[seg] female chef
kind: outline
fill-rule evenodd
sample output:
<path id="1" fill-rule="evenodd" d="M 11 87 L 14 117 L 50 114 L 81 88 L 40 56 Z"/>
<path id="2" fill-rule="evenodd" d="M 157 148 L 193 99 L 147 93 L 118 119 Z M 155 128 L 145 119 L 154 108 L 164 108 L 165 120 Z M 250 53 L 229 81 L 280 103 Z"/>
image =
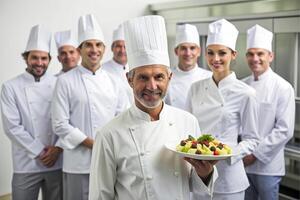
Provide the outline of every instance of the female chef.
<path id="1" fill-rule="evenodd" d="M 223 18 L 210 24 L 206 47 L 206 60 L 210 69 L 213 73 L 212 77 L 196 82 L 191 86 L 187 100 L 187 109 L 197 117 L 202 133 L 209 133 L 222 142 L 232 147 L 234 156 L 229 159 L 218 162 L 216 165 L 219 173 L 219 177 L 215 185 L 213 197 L 214 200 L 239 200 L 244 199 L 245 191 L 249 184 L 243 165 L 242 158 L 246 155 L 250 154 L 257 145 L 258 141 L 257 124 L 257 108 L 255 98 L 255 90 L 238 80 L 234 72 L 230 70 L 230 64 L 236 58 L 237 54 L 235 47 L 238 31 L 234 25 Z M 241 141 L 238 143 L 238 134 L 241 134 Z M 210 199 L 210 196 L 205 197 L 201 197 L 201 199 Z"/>

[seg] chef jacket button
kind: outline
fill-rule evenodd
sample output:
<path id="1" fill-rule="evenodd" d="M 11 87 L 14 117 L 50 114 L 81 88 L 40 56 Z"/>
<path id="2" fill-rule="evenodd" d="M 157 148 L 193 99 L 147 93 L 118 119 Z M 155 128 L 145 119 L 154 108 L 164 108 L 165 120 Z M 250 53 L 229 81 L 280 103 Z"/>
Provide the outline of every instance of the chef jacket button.
<path id="1" fill-rule="evenodd" d="M 175 171 L 174 174 L 174 176 L 178 177 L 179 176 L 179 172 L 177 171 Z"/>
<path id="2" fill-rule="evenodd" d="M 174 124 L 170 122 L 169 125 L 170 126 L 172 126 Z"/>
<path id="3" fill-rule="evenodd" d="M 140 155 L 143 156 L 146 154 L 143 152 L 141 152 Z"/>
<path id="4" fill-rule="evenodd" d="M 131 131 L 134 131 L 134 128 L 131 128 Z"/>
<path id="5" fill-rule="evenodd" d="M 221 107 L 225 106 L 223 105 L 225 104 L 221 104 Z"/>
<path id="6" fill-rule="evenodd" d="M 150 174 L 148 177 L 147 175 L 147 180 L 152 180 L 153 178 Z"/>

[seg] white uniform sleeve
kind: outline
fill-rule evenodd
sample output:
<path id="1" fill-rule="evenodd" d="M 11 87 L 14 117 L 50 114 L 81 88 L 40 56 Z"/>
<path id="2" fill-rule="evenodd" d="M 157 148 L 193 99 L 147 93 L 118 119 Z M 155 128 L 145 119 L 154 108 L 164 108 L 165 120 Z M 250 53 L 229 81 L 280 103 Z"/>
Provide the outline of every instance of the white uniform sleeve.
<path id="1" fill-rule="evenodd" d="M 198 175 L 194 169 L 195 168 L 192 168 L 190 180 L 190 190 L 192 193 L 192 200 L 199 200 L 200 196 L 203 196 L 203 193 L 206 193 L 212 196 L 213 192 L 214 185 L 218 177 L 217 169 L 214 165 L 214 168 L 213 173 L 209 182 L 208 185 L 205 185 L 201 178 Z"/>
<path id="2" fill-rule="evenodd" d="M 69 149 L 73 149 L 83 142 L 87 137 L 84 133 L 77 128 L 72 126 L 69 122 L 70 122 L 70 107 L 69 102 L 72 97 L 69 97 L 68 88 L 68 84 L 61 78 L 65 78 L 63 77 L 59 77 L 56 86 L 52 102 L 52 126 L 55 134 L 57 134 L 60 138 L 60 143 L 62 147 Z"/>
<path id="3" fill-rule="evenodd" d="M 258 158 L 261 162 L 266 163 L 270 162 L 282 148 L 284 148 L 285 144 L 290 140 L 293 135 L 294 130 L 295 110 L 295 103 L 294 90 L 290 87 L 281 93 L 280 98 L 276 107 L 276 117 L 274 127 L 270 133 L 263 140 L 259 145 L 253 154 Z"/>
<path id="4" fill-rule="evenodd" d="M 89 196 L 89 200 L 111 200 L 115 199 L 115 192 L 114 187 L 116 180 L 116 163 L 114 158 L 113 145 L 104 137 L 105 133 L 100 130 L 97 134 L 93 148 L 91 165 L 90 170 Z"/>
<path id="5" fill-rule="evenodd" d="M 235 150 L 235 151 L 239 153 L 235 156 L 234 156 L 229 160 L 230 164 L 233 164 L 239 161 L 245 156 L 252 153 L 255 149 L 257 146 L 259 142 L 258 125 L 258 105 L 256 101 L 255 95 L 254 94 L 249 96 L 249 97 L 244 99 L 243 105 L 240 111 L 241 129 L 241 137 L 242 141 L 240 142 Z"/>
<path id="6" fill-rule="evenodd" d="M 10 139 L 12 142 L 17 144 L 25 148 L 28 152 L 28 156 L 32 158 L 36 158 L 43 150 L 45 146 L 42 143 L 38 138 L 34 138 L 30 133 L 26 131 L 22 123 L 21 117 L 19 112 L 17 103 L 14 97 L 14 93 L 12 88 L 11 88 L 7 85 L 3 84 L 1 94 L 1 104 L 2 118 L 4 130 L 6 134 Z"/>

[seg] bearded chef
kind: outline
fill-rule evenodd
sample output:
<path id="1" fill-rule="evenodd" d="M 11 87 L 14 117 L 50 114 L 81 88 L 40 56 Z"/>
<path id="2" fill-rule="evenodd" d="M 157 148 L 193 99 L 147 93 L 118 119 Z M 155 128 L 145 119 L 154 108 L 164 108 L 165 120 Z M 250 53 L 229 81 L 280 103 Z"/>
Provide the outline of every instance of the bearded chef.
<path id="1" fill-rule="evenodd" d="M 219 177 L 214 189 L 213 200 L 239 200 L 244 199 L 245 191 L 249 184 L 242 161 L 242 158 L 252 152 L 258 144 L 259 138 L 257 131 L 257 107 L 254 89 L 237 79 L 235 74 L 230 68 L 232 61 L 236 59 L 237 53 L 235 47 L 238 31 L 234 25 L 224 19 L 221 19 L 209 24 L 209 29 L 206 47 L 206 61 L 213 73 L 212 77 L 207 79 L 201 80 L 192 85 L 189 92 L 187 106 L 190 112 L 196 116 L 203 132 L 212 134 L 219 140 L 231 146 L 235 155 L 229 159 L 218 162 L 216 166 L 219 173 Z M 241 141 L 238 143 L 238 135 L 241 134 Z M 211 199 L 207 195 L 204 199 Z"/>
<path id="2" fill-rule="evenodd" d="M 13 159 L 12 199 L 17 200 L 29 199 L 38 200 L 40 188 L 43 196 L 47 196 L 47 199 L 54 200 L 62 199 L 62 184 L 61 161 L 61 155 L 62 149 L 55 145 L 57 141 L 57 136 L 53 133 L 51 123 L 51 101 L 56 81 L 56 77 L 50 75 L 46 72 L 51 59 L 50 53 L 51 33 L 41 25 L 37 25 L 32 27 L 25 51 L 22 55 L 27 65 L 26 71 L 18 76 L 6 82 L 2 85 L 1 98 L 1 108 L 4 131 L 11 141 L 12 147 Z"/>
<path id="3" fill-rule="evenodd" d="M 133 90 L 135 102 L 130 108 L 111 121 L 97 133 L 92 159 L 90 181 L 90 200 L 102 199 L 109 200 L 117 199 L 124 200 L 150 199 L 154 200 L 177 199 L 185 200 L 190 198 L 190 191 L 194 194 L 203 193 L 211 194 L 214 183 L 217 176 L 213 166 L 214 162 L 189 159 L 184 160 L 165 148 L 164 144 L 171 142 L 178 142 L 192 132 L 196 137 L 200 132 L 198 123 L 195 117 L 185 111 L 166 105 L 163 101 L 171 76 L 164 19 L 160 16 L 145 16 L 130 20 L 124 23 L 125 36 L 130 70 L 127 75 L 129 83 Z"/>
<path id="4" fill-rule="evenodd" d="M 133 103 L 133 95 L 132 90 L 127 81 L 126 74 L 128 72 L 129 68 L 127 62 L 127 55 L 126 51 L 123 26 L 119 25 L 117 29 L 113 31 L 113 41 L 111 45 L 111 50 L 113 53 L 113 58 L 102 65 L 103 70 L 104 70 L 110 73 L 127 94 L 129 102 Z"/>
<path id="5" fill-rule="evenodd" d="M 100 63 L 105 50 L 104 40 L 102 31 L 94 16 L 90 14 L 79 17 L 78 27 L 79 41 L 79 50 L 82 58 L 81 65 L 70 71 L 59 76 L 54 93 L 52 108 L 52 122 L 54 131 L 59 137 L 64 148 L 63 159 L 63 188 L 64 200 L 84 200 L 88 199 L 89 178 L 91 155 L 94 141 L 96 134 L 96 130 L 100 128 L 109 121 L 128 107 L 128 102 L 124 100 L 126 95 L 118 85 L 108 73 L 101 69 Z"/>
<path id="6" fill-rule="evenodd" d="M 259 126 L 259 132 L 261 141 L 253 153 L 247 156 L 243 160 L 250 183 L 250 187 L 246 191 L 246 200 L 262 199 L 277 200 L 279 195 L 279 185 L 282 178 L 285 174 L 284 147 L 287 142 L 292 138 L 294 130 L 295 110 L 295 99 L 294 90 L 290 84 L 272 70 L 270 66 L 274 56 L 272 49 L 272 43 L 273 33 L 259 25 L 255 25 L 247 31 L 247 50 L 246 57 L 250 68 L 253 73 L 248 77 L 244 81 L 255 89 L 257 94 L 257 99 L 259 106 L 258 120 Z"/>

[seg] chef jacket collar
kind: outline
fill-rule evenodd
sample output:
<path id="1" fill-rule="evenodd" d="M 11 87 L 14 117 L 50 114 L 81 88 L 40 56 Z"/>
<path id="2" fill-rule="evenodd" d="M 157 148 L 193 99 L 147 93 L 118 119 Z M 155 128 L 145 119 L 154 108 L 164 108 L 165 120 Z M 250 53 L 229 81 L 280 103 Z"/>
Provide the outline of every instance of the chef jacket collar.
<path id="1" fill-rule="evenodd" d="M 30 73 L 29 73 L 26 69 L 24 74 L 26 79 L 27 79 L 33 82 L 40 82 L 44 80 L 48 74 L 47 75 L 47 70 L 44 75 L 39 78 L 39 81 L 36 81 L 35 77 Z"/>
<path id="2" fill-rule="evenodd" d="M 234 80 L 235 82 L 236 78 L 237 80 L 235 72 L 232 71 L 231 73 L 219 82 L 218 87 L 220 89 L 227 86 L 231 85 Z M 213 78 L 212 76 L 211 80 L 214 84 L 215 85 L 216 85 L 213 79 Z"/>
<path id="3" fill-rule="evenodd" d="M 113 59 L 112 58 L 112 62 L 123 70 L 127 72 L 129 71 L 129 67 L 127 63 L 125 66 L 124 66 L 118 63 Z"/>
<path id="4" fill-rule="evenodd" d="M 185 71 L 181 70 L 178 66 L 177 69 L 180 73 L 181 73 L 185 75 L 189 75 L 195 73 L 196 73 L 198 66 L 198 64 L 195 64 L 195 67 L 189 71 Z"/>
<path id="5" fill-rule="evenodd" d="M 273 69 L 272 71 L 271 67 L 268 67 L 266 71 L 262 74 L 258 76 L 258 80 L 256 81 L 260 81 L 266 79 L 272 72 L 273 74 Z M 252 76 L 252 80 L 255 81 L 255 78 L 253 73 Z"/>
<path id="6" fill-rule="evenodd" d="M 102 70 L 101 71 L 101 66 L 97 69 L 95 73 L 86 68 L 81 65 L 80 64 L 79 69 L 83 74 L 95 75 L 100 74 Z"/>
<path id="7" fill-rule="evenodd" d="M 151 118 L 149 114 L 139 109 L 135 104 L 136 103 L 134 103 L 131 108 L 132 113 L 134 116 L 135 117 L 143 121 L 146 121 L 151 122 Z M 166 115 L 165 109 L 165 105 L 163 101 L 163 107 L 159 115 L 159 120 L 162 120 Z"/>

